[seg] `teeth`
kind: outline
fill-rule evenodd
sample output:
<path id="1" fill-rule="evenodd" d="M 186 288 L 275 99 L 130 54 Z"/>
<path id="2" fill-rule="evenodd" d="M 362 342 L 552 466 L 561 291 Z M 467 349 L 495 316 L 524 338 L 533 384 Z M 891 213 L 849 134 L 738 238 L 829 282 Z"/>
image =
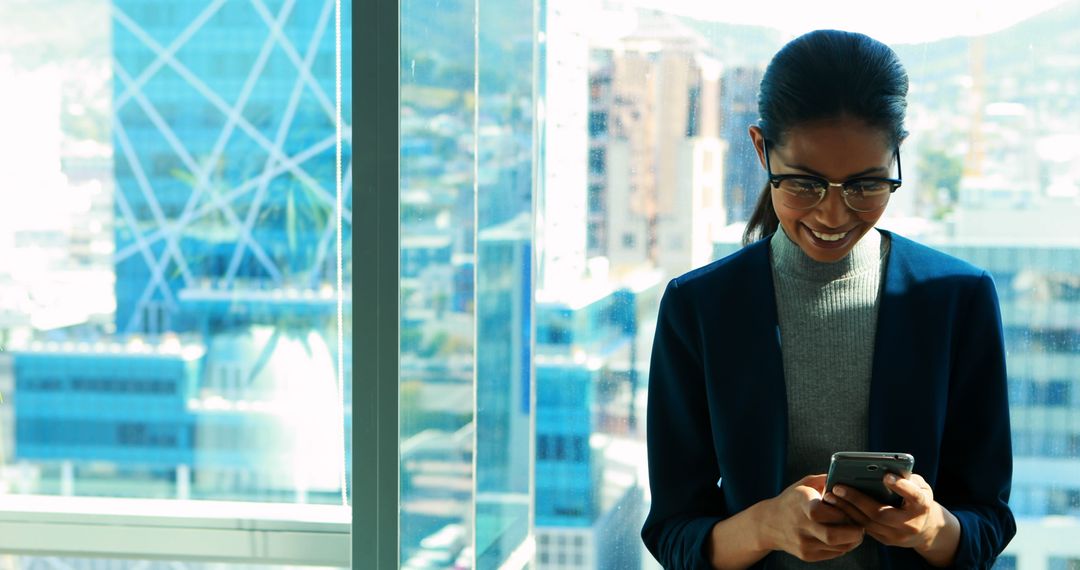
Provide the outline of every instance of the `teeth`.
<path id="1" fill-rule="evenodd" d="M 831 242 L 838 241 L 844 238 L 850 232 L 845 232 L 838 234 L 827 234 L 821 233 L 811 229 L 811 232 L 818 238 L 824 241 L 829 241 Z"/>

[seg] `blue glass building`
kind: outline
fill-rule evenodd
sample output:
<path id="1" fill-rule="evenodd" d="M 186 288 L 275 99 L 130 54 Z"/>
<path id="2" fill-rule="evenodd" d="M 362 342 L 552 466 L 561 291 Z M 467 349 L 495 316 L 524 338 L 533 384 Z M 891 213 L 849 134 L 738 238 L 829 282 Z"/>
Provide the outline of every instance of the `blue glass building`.
<path id="1" fill-rule="evenodd" d="M 615 365 L 629 356 L 630 386 L 635 365 L 631 348 L 637 328 L 637 299 L 633 291 L 583 283 L 576 291 L 561 292 L 563 298 L 539 300 L 536 305 L 537 343 L 535 362 L 536 395 L 535 512 L 537 543 L 537 568 L 619 569 L 641 567 L 641 546 L 637 534 L 643 507 L 642 491 L 633 464 L 640 460 L 641 446 L 619 449 L 600 421 L 613 404 L 607 395 L 621 379 Z"/>
<path id="2" fill-rule="evenodd" d="M 753 124 L 758 120 L 757 103 L 757 92 L 764 72 L 761 68 L 749 66 L 736 66 L 726 70 L 720 81 L 721 98 L 720 107 L 723 117 L 721 128 L 721 139 L 727 143 L 727 150 L 724 161 L 723 201 L 728 224 L 748 220 L 751 215 L 763 183 L 756 154 L 747 135 L 747 126 Z"/>
<path id="3" fill-rule="evenodd" d="M 225 327 L 297 317 L 302 327 L 321 325 L 332 313 L 335 303 L 325 292 L 336 283 L 335 41 L 334 1 L 248 3 L 243 1 L 195 2 L 183 0 L 116 0 L 113 5 L 115 196 L 117 329 L 119 333 L 199 332 L 205 334 Z M 344 243 L 350 241 L 350 73 L 342 74 Z M 294 306 L 280 305 L 258 294 L 274 290 L 311 292 L 327 302 Z M 342 69 L 351 69 L 350 49 L 342 49 Z M 351 46 L 349 27 L 342 27 L 342 46 Z M 343 22 L 350 18 L 347 2 L 343 4 Z M 347 282 L 350 248 L 345 248 Z"/>
<path id="4" fill-rule="evenodd" d="M 325 411 L 341 409 L 337 386 L 337 228 L 342 225 L 344 289 L 351 284 L 351 2 L 342 2 L 341 63 L 342 161 L 338 180 L 335 1 L 117 0 L 112 3 L 114 206 L 116 295 L 115 338 L 103 332 L 98 343 L 122 347 L 103 353 L 72 348 L 26 349 L 16 354 L 16 458 L 80 465 L 108 463 L 123 469 L 176 470 L 177 495 L 189 485 L 220 498 L 243 498 L 308 500 L 307 493 L 339 487 L 341 460 L 319 466 L 316 481 L 288 470 L 305 448 L 295 440 L 307 428 L 336 441 L 351 420 Z M 183 338 L 184 356 L 159 353 L 164 339 Z M 278 407 L 293 394 L 313 396 L 283 412 Z M 336 216 L 339 182 L 343 214 Z M 345 296 L 345 323 L 349 324 L 349 296 Z M 345 454 L 343 441 L 330 454 Z M 346 367 L 346 397 L 352 367 Z"/>
<path id="5" fill-rule="evenodd" d="M 62 346 L 58 343 L 42 344 L 15 354 L 13 366 L 18 396 L 16 420 L 16 459 L 106 461 L 167 469 L 183 464 L 192 464 L 194 457 L 194 418 L 185 405 L 194 387 L 201 350 L 182 351 L 137 350 L 112 344 Z"/>
<path id="6" fill-rule="evenodd" d="M 1014 460 L 1013 486 L 1010 505 L 1019 519 L 1056 515 L 1080 516 L 1080 442 L 1080 344 L 1080 247 L 1017 244 L 999 245 L 956 245 L 936 246 L 941 250 L 971 262 L 989 271 L 994 278 L 1000 300 L 1006 344 Z"/>
<path id="7" fill-rule="evenodd" d="M 539 358 L 536 367 L 537 399 L 536 484 L 536 526 L 554 526 L 591 527 L 597 516 L 598 491 L 602 466 L 590 449 L 590 440 L 593 430 L 594 389 L 601 375 L 596 363 L 577 363 L 567 359 L 549 359 Z"/>

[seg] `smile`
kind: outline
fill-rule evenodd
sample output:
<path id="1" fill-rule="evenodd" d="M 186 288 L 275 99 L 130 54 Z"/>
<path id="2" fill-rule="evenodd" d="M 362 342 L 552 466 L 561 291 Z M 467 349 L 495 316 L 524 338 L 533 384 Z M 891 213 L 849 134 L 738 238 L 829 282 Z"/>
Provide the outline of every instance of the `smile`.
<path id="1" fill-rule="evenodd" d="M 851 230 L 840 233 L 834 234 L 822 233 L 812 229 L 810 229 L 814 236 L 824 241 L 828 241 L 833 242 L 838 241 L 846 237 Z"/>

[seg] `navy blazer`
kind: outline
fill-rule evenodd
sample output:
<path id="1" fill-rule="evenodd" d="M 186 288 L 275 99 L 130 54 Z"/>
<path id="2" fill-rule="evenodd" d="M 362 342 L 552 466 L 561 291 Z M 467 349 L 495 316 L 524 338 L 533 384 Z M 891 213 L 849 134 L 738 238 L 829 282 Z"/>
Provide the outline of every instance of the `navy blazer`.
<path id="1" fill-rule="evenodd" d="M 729 256 L 670 281 L 660 304 L 649 378 L 647 438 L 652 507 L 640 535 L 649 550 L 667 568 L 712 568 L 705 556 L 706 539 L 717 522 L 782 492 L 787 445 L 787 402 L 768 242 L 765 238 Z M 935 499 L 958 518 L 962 529 L 954 567 L 988 569 L 1015 533 L 1015 520 L 1007 504 L 1011 487 L 1012 459 L 1003 334 L 997 296 L 990 274 L 963 261 L 883 230 L 891 242 L 879 307 L 870 389 L 868 451 L 910 452 L 915 458 L 915 469 L 933 488 Z M 912 549 L 881 546 L 880 553 L 884 568 L 924 568 L 930 565 Z M 764 568 L 766 557 L 753 568 Z"/>

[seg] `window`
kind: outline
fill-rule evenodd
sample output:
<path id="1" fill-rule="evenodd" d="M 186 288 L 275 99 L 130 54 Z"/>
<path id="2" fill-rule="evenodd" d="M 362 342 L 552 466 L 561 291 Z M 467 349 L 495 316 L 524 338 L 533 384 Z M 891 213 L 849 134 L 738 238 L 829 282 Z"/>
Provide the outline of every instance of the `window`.
<path id="1" fill-rule="evenodd" d="M 668 279 L 739 249 L 738 238 L 766 182 L 745 128 L 757 120 L 756 97 L 766 62 L 789 38 L 815 27 L 833 27 L 837 12 L 787 1 L 754 7 L 758 17 L 684 2 L 679 12 L 659 1 L 640 11 L 628 2 L 482 5 L 474 1 L 401 5 L 399 188 L 400 209 L 382 211 L 399 232 L 400 343 L 397 349 L 401 465 L 398 554 L 406 565 L 438 557 L 494 566 L 530 557 L 528 536 L 537 537 L 536 560 L 542 565 L 640 567 L 647 558 L 635 534 L 647 509 L 642 472 L 647 363 L 657 304 Z M 1080 463 L 1080 434 L 1070 419 L 1078 408 L 1080 244 L 1074 222 L 1080 214 L 1080 130 L 1075 102 L 1080 95 L 1078 62 L 1067 56 L 1061 24 L 1080 17 L 1075 3 L 1056 1 L 1030 6 L 1007 2 L 994 6 L 1001 20 L 977 25 L 969 6 L 925 21 L 930 10 L 904 9 L 896 17 L 923 19 L 883 28 L 869 11 L 845 10 L 844 26 L 877 36 L 893 45 L 910 72 L 908 137 L 903 146 L 905 180 L 881 225 L 989 270 L 998 286 L 1006 335 L 1016 471 L 1013 504 L 1022 528 L 998 567 L 1057 564 L 1074 557 L 1048 515 L 1076 516 L 1079 485 L 1069 477 Z M 429 540 L 448 525 L 460 525 L 465 537 L 452 553 L 434 551 Z M 631 310 L 618 326 L 602 316 L 616 297 Z M 573 540 L 556 530 L 568 526 L 583 529 Z M 607 536 L 630 537 L 618 547 L 600 540 Z M 256 258 L 242 267 L 255 276 L 261 269 Z"/>
<path id="2" fill-rule="evenodd" d="M 601 175 L 606 172 L 605 152 L 603 149 L 594 149 L 590 151 L 589 158 L 589 173 Z"/>
<path id="3" fill-rule="evenodd" d="M 607 134 L 608 129 L 607 122 L 607 114 L 602 112 L 593 112 L 589 114 L 589 135 L 592 137 L 599 137 Z"/>
<path id="4" fill-rule="evenodd" d="M 0 427 L 1 549 L 54 559 L 67 555 L 245 563 L 348 565 L 351 406 L 351 270 L 351 1 L 300 2 L 147 0 L 59 0 L 4 5 L 0 35 L 20 38 L 0 46 L 0 80 L 20 88 L 0 97 L 0 178 L 5 188 L 34 189 L 10 194 L 0 238 L 5 249 L 0 298 Z M 289 538 L 268 549 L 253 548 L 274 525 Z M 244 370 L 242 381 L 224 384 L 218 371 Z M 181 526 L 191 533 L 170 544 L 166 536 Z M 184 516 L 204 507 L 203 517 Z"/>

